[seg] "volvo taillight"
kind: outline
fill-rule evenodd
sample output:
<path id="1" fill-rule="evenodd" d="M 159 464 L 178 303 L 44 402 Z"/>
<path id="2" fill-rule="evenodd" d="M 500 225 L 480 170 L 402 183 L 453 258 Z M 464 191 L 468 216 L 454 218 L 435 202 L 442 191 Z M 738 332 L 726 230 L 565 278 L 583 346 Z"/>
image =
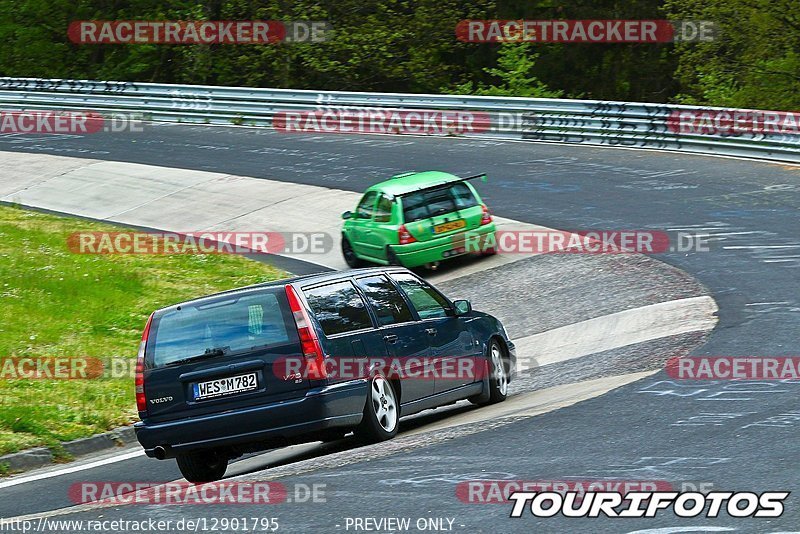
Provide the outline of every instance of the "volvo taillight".
<path id="1" fill-rule="evenodd" d="M 135 372 L 135 392 L 137 408 L 138 412 L 147 412 L 147 405 L 144 387 L 144 370 L 145 350 L 153 317 L 152 313 L 146 323 L 138 351 Z"/>
<path id="2" fill-rule="evenodd" d="M 303 355 L 305 357 L 307 373 L 309 379 L 323 379 L 327 377 L 327 371 L 325 365 L 325 358 L 316 332 L 312 325 L 306 309 L 303 307 L 293 286 L 286 285 L 285 290 L 289 305 L 295 321 Z"/>
<path id="3" fill-rule="evenodd" d="M 492 222 L 492 217 L 489 210 L 488 209 L 485 205 L 481 205 L 483 213 L 482 212 L 482 217 L 479 225 L 483 225 L 488 224 Z"/>
<path id="4" fill-rule="evenodd" d="M 401 225 L 398 230 L 398 240 L 400 245 L 404 245 L 416 242 L 417 241 L 408 231 L 405 226 L 406 225 Z"/>

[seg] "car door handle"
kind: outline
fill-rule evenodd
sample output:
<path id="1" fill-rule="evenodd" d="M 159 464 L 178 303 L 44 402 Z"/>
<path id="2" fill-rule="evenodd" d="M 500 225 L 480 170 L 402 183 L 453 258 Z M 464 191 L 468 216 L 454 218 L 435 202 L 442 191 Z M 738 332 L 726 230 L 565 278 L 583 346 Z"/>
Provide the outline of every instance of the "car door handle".
<path id="1" fill-rule="evenodd" d="M 384 340 L 389 343 L 394 343 L 398 341 L 398 336 L 393 334 L 389 334 L 384 336 Z"/>
<path id="2" fill-rule="evenodd" d="M 428 334 L 429 335 L 433 336 L 437 334 L 437 329 L 433 328 L 426 328 L 425 330 Z"/>

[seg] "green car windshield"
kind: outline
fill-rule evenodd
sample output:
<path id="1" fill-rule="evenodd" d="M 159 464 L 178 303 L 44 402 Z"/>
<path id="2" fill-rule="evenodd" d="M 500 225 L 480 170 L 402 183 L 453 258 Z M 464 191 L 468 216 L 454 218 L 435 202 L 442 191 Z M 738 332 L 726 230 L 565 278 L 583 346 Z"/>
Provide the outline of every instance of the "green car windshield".
<path id="1" fill-rule="evenodd" d="M 410 193 L 402 195 L 404 222 L 412 222 L 479 205 L 477 200 L 468 186 L 461 182 L 453 184 L 439 188 Z"/>

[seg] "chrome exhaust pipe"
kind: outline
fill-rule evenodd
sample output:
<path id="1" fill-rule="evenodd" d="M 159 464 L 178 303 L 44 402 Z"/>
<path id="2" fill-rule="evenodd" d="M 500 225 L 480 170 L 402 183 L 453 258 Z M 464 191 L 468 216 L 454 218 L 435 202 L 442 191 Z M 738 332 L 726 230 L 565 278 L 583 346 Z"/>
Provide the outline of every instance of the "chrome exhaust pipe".
<path id="1" fill-rule="evenodd" d="M 154 451 L 154 457 L 160 460 L 165 460 L 167 457 L 167 448 L 164 446 L 156 446 L 153 451 Z"/>

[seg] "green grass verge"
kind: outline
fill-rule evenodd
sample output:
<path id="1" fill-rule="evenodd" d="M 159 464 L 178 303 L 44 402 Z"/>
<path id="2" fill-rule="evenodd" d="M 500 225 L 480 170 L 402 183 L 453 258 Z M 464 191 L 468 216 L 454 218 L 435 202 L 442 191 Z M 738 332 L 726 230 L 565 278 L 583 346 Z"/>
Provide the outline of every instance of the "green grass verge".
<path id="1" fill-rule="evenodd" d="M 135 361 L 139 340 L 148 315 L 155 309 L 175 302 L 221 290 L 286 277 L 287 273 L 251 260 L 229 255 L 75 255 L 67 249 L 66 238 L 76 231 L 120 231 L 119 227 L 71 218 L 0 206 L 0 359 L 27 357 L 88 357 L 104 359 L 123 357 Z M 0 378 L 0 455 L 36 446 L 48 446 L 58 453 L 60 442 L 100 433 L 136 420 L 132 378 L 104 378 L 88 380 L 8 380 Z"/>

